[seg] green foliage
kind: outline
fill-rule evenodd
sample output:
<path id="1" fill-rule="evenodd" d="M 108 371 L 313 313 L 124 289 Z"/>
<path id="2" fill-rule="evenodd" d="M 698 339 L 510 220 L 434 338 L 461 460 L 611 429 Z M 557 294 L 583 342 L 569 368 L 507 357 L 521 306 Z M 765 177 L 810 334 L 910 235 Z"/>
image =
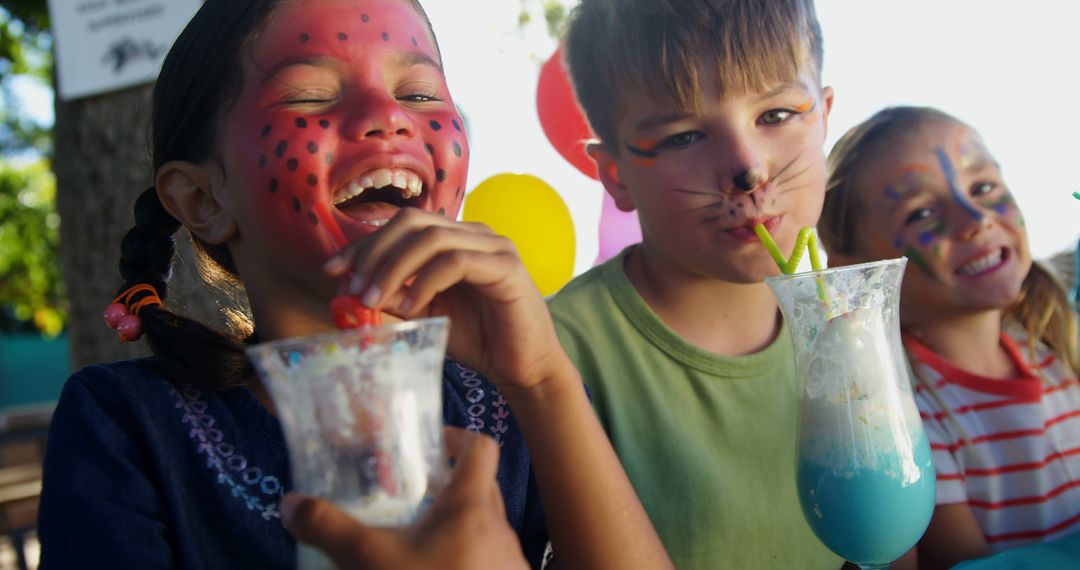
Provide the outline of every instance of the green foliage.
<path id="1" fill-rule="evenodd" d="M 565 0 L 519 0 L 521 7 L 518 18 L 519 28 L 524 28 L 531 24 L 533 19 L 531 8 L 535 6 L 539 7 L 543 14 L 548 34 L 554 38 L 560 38 L 563 32 L 563 28 L 568 12 Z"/>
<path id="2" fill-rule="evenodd" d="M 31 81 L 47 87 L 51 81 L 53 63 L 51 50 L 52 42 L 44 0 L 20 0 L 16 1 L 5 1 L 5 7 L 0 9 L 0 155 L 7 156 L 28 153 L 36 155 L 49 155 L 51 151 L 51 131 L 49 126 L 39 124 L 26 117 L 20 110 L 20 104 L 12 92 L 13 80 Z"/>
<path id="3" fill-rule="evenodd" d="M 67 316 L 57 257 L 60 219 L 55 210 L 55 181 L 47 160 L 40 159 L 35 162 L 21 167 L 9 162 L 0 162 L 0 220 L 4 220 L 0 228 L 0 330 L 7 332 L 32 328 L 49 335 L 61 333 Z"/>
<path id="4" fill-rule="evenodd" d="M 55 208 L 55 182 L 48 158 L 51 154 L 51 125 L 39 124 L 22 112 L 20 103 L 12 91 L 14 81 L 32 81 L 47 87 L 52 83 L 52 43 L 46 0 L 5 0 L 0 12 L 0 222 L 0 331 L 7 332 L 36 330 L 48 335 L 60 334 L 66 320 L 66 304 L 58 265 L 59 227 L 60 220 Z"/>

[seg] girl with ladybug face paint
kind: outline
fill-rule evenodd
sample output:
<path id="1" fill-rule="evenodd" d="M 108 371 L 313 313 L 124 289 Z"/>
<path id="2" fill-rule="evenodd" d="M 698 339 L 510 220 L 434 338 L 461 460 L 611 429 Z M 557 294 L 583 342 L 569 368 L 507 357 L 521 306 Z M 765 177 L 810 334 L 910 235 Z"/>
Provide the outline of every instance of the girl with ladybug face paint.
<path id="1" fill-rule="evenodd" d="M 339 288 L 340 277 L 324 275 L 321 266 L 343 247 L 378 231 L 402 210 L 410 207 L 454 219 L 461 205 L 468 163 L 468 140 L 448 89 L 435 39 L 414 5 L 398 0 L 345 1 L 329 0 L 313 10 L 304 2 L 287 3 L 276 9 L 241 58 L 242 88 L 221 122 L 213 155 L 200 163 L 168 162 L 159 171 L 159 189 L 165 192 L 165 206 L 184 216 L 187 208 L 212 208 L 214 215 L 196 221 L 208 225 L 205 242 L 226 243 L 252 301 L 259 337 L 268 338 L 318 332 L 328 310 L 326 298 Z M 168 189 L 178 185 L 201 188 L 201 193 L 173 199 Z"/>
<path id="2" fill-rule="evenodd" d="M 557 341 L 547 308 L 510 241 L 481 225 L 455 222 L 464 192 L 469 153 L 464 124 L 450 97 L 435 36 L 417 0 L 206 0 L 170 50 L 154 90 L 153 121 L 154 184 L 134 204 L 135 224 L 121 243 L 122 285 L 107 317 L 110 324 L 123 312 L 125 341 L 145 334 L 152 358 L 89 367 L 70 378 L 53 416 L 39 521 L 44 565 L 80 568 L 90 557 L 121 567 L 293 567 L 296 546 L 283 524 L 324 550 L 343 568 L 538 568 L 549 540 L 561 568 L 665 568 L 671 565 L 593 411 L 580 377 Z M 451 483 L 416 525 L 394 530 L 367 528 L 318 500 L 284 496 L 290 487 L 286 452 L 274 409 L 243 351 L 251 343 L 333 331 L 331 300 L 344 293 L 390 320 L 442 315 L 453 321 L 443 379 L 444 421 L 497 439 L 460 448 Z M 243 287 L 251 318 L 235 325 L 240 334 L 226 335 L 170 310 L 166 300 L 175 250 L 174 233 L 183 225 L 191 235 L 204 275 Z"/>

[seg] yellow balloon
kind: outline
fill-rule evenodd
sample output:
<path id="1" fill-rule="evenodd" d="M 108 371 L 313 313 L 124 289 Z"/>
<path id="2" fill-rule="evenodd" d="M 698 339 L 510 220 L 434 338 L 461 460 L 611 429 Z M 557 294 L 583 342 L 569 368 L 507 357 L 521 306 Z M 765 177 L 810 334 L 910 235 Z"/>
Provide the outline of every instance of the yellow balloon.
<path id="1" fill-rule="evenodd" d="M 570 212 L 557 192 L 541 179 L 531 175 L 503 173 L 487 178 L 468 194 L 463 206 L 462 219 L 468 222 L 481 222 L 489 226 L 495 233 L 508 237 L 515 245 L 526 267 L 541 293 L 546 296 L 555 293 L 572 278 L 575 258 L 575 232 Z"/>

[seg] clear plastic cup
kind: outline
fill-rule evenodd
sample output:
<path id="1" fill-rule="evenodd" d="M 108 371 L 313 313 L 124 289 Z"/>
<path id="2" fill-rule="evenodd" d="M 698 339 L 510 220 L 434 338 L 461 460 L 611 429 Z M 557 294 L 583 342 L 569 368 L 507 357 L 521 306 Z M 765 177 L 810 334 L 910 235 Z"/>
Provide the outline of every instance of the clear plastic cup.
<path id="1" fill-rule="evenodd" d="M 449 324 L 447 318 L 432 318 L 263 343 L 246 349 L 273 400 L 285 434 L 295 491 L 328 499 L 364 523 L 373 526 L 397 526 L 411 523 L 449 477 L 442 436 L 443 419 L 441 381 Z M 324 567 L 303 550 L 300 557 L 301 568 Z"/>

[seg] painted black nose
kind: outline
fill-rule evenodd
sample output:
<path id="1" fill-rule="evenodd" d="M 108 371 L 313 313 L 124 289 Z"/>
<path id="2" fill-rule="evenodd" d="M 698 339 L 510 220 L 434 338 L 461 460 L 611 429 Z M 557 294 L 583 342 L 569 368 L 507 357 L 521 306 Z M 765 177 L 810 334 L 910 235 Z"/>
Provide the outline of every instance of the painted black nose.
<path id="1" fill-rule="evenodd" d="M 746 169 L 736 174 L 733 179 L 734 185 L 737 189 L 746 192 L 750 192 L 760 185 L 762 177 L 760 172 L 753 169 Z"/>

